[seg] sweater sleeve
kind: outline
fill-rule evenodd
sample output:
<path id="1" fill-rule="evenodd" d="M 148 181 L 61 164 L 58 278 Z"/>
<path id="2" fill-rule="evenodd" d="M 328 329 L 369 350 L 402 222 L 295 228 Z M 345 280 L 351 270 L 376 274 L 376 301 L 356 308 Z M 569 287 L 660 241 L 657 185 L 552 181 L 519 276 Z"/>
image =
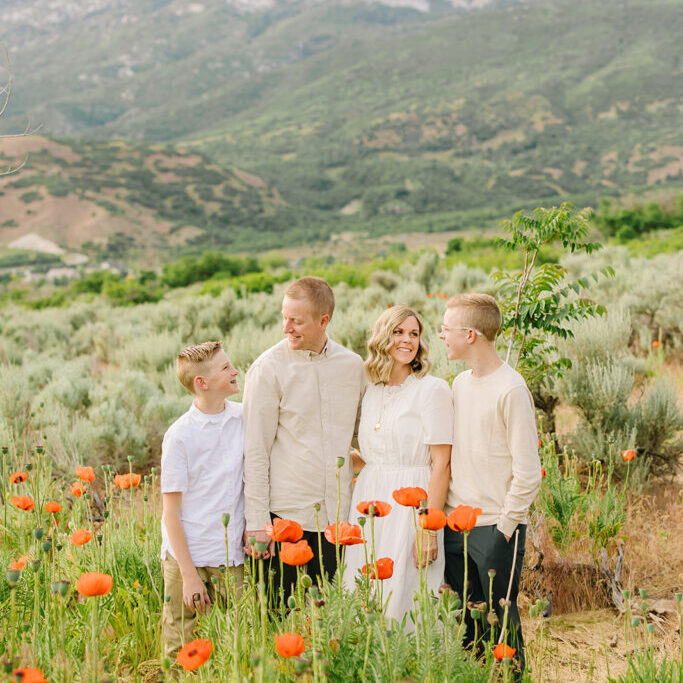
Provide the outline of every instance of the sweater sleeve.
<path id="1" fill-rule="evenodd" d="M 538 441 L 533 400 L 527 386 L 518 386 L 509 391 L 503 399 L 503 414 L 509 450 L 512 458 L 512 479 L 506 495 L 497 528 L 506 536 L 512 536 L 518 524 L 526 522 L 529 508 L 540 488 L 541 480 L 541 469 L 538 451 Z"/>
<path id="2" fill-rule="evenodd" d="M 270 520 L 270 457 L 278 426 L 280 397 L 274 372 L 262 363 L 253 365 L 246 374 L 243 402 L 243 416 L 245 428 L 245 460 L 244 481 L 246 524 L 246 530 L 262 530 Z"/>

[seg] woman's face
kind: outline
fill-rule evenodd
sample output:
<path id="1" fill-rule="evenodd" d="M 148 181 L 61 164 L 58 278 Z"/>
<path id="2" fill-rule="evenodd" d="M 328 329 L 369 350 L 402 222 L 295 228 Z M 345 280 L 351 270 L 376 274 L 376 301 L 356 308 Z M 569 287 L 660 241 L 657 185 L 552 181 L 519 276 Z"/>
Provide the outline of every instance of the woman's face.
<path id="1" fill-rule="evenodd" d="M 414 316 L 410 316 L 396 326 L 393 331 L 393 344 L 389 351 L 389 353 L 396 363 L 403 364 L 408 364 L 412 363 L 416 356 L 420 345 L 420 328 L 417 320 Z"/>

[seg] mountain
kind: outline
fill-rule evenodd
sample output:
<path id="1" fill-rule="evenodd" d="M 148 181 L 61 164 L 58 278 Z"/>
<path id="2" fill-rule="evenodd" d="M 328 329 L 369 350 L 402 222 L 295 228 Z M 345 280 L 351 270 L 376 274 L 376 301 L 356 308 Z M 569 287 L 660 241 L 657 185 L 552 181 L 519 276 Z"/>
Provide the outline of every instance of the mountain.
<path id="1" fill-rule="evenodd" d="M 215 202 L 216 193 L 193 196 L 201 210 L 189 217 L 168 200 L 146 208 L 166 236 L 192 225 L 194 237 L 174 244 L 196 249 L 201 243 L 236 248 L 280 246 L 354 229 L 372 233 L 486 227 L 519 208 L 572 200 L 585 206 L 602 198 L 683 186 L 683 84 L 679 45 L 683 24 L 679 0 L 541 0 L 534 2 L 403 1 L 253 0 L 79 0 L 4 0 L 0 12 L 0 37 L 10 48 L 14 80 L 13 98 L 0 132 L 21 129 L 29 112 L 44 132 L 88 158 L 99 158 L 106 141 L 121 140 L 142 159 L 160 153 L 195 156 L 229 181 L 234 168 L 260 178 L 260 201 Z M 139 227 L 130 231 L 136 242 L 164 247 L 164 238 L 145 239 Z M 119 200 L 138 208 L 132 187 Z M 109 175 L 118 173 L 121 165 L 110 159 Z"/>

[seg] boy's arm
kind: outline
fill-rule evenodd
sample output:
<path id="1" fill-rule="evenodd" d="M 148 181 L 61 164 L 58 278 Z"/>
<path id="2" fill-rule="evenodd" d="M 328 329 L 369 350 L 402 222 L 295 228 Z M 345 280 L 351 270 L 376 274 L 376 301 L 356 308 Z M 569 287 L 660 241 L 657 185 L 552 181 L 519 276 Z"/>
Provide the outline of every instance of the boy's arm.
<path id="1" fill-rule="evenodd" d="M 197 610 L 203 613 L 205 604 L 210 604 L 208 593 L 192 561 L 180 516 L 182 497 L 182 493 L 178 492 L 163 493 L 163 518 L 174 557 L 179 566 L 183 583 L 183 603 L 191 610 Z"/>
<path id="2" fill-rule="evenodd" d="M 254 536 L 258 542 L 270 542 L 269 549 L 263 555 L 265 560 L 272 554 L 273 545 L 265 530 L 265 525 L 270 523 L 270 484 L 269 479 L 271 450 L 276 436 L 279 419 L 280 398 L 274 375 L 263 368 L 262 363 L 251 367 L 247 373 L 243 399 L 243 416 L 245 428 L 245 462 L 244 479 L 246 526 L 245 537 Z M 245 542 L 246 553 L 251 554 L 251 546 Z"/>
<path id="3" fill-rule="evenodd" d="M 497 527 L 509 540 L 518 525 L 526 521 L 528 511 L 539 490 L 541 482 L 541 470 L 538 452 L 538 441 L 533 400 L 526 386 L 513 388 L 506 396 L 503 405 L 508 444 L 512 458 L 512 479 L 507 492 Z"/>

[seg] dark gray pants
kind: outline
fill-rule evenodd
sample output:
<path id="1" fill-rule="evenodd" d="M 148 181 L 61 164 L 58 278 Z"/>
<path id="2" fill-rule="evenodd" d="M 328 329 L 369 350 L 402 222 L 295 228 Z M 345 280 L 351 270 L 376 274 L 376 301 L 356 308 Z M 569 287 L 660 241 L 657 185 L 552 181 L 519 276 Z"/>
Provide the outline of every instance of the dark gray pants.
<path id="1" fill-rule="evenodd" d="M 489 603 L 489 570 L 493 568 L 496 572 L 493 582 L 493 605 L 499 620 L 498 630 L 502 626 L 504 610 L 499 604 L 499 600 L 506 597 L 514 553 L 514 533 L 508 543 L 496 525 L 476 527 L 469 532 L 468 541 L 468 582 L 467 601 Z M 525 666 L 524 649 L 520 617 L 517 605 L 518 592 L 525 547 L 526 525 L 518 525 L 519 534 L 517 556 L 510 595 L 511 604 L 508 614 L 508 634 L 505 642 L 517 649 L 516 655 L 523 671 Z M 464 577 L 464 534 L 446 528 L 444 534 L 445 560 L 445 574 L 447 583 L 462 596 Z M 468 610 L 466 616 L 466 645 L 474 641 L 474 624 Z"/>

